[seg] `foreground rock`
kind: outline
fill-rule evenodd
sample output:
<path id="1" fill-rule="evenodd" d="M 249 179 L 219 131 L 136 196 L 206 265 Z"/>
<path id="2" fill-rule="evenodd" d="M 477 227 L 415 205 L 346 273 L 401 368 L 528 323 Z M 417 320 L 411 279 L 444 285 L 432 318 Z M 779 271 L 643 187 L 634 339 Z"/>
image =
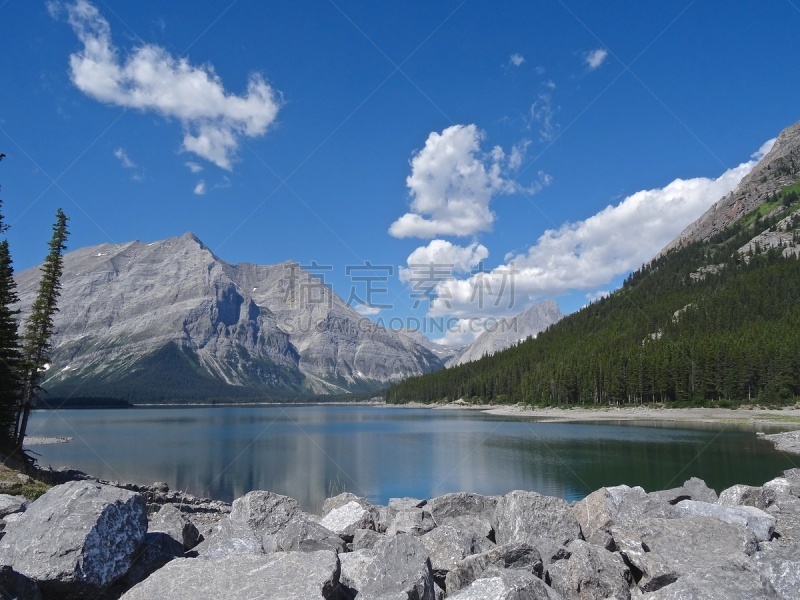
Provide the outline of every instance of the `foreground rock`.
<path id="1" fill-rule="evenodd" d="M 495 534 L 497 543 L 516 542 L 529 542 L 536 538 L 549 538 L 561 544 L 565 544 L 581 537 L 581 527 L 573 515 L 568 504 L 562 499 L 541 495 L 535 492 L 514 491 L 498 500 L 495 516 Z"/>
<path id="2" fill-rule="evenodd" d="M 524 570 L 508 569 L 504 570 L 491 570 L 483 574 L 467 588 L 450 597 L 454 599 L 465 600 L 562 600 L 563 596 L 548 586 L 534 575 Z"/>
<path id="3" fill-rule="evenodd" d="M 42 590 L 57 597 L 96 593 L 127 573 L 133 562 L 134 555 L 144 538 L 147 528 L 145 503 L 140 495 L 113 487 L 90 482 L 77 481 L 54 487 L 30 505 L 23 518 L 7 526 L 5 535 L 0 542 L 0 564 L 9 566 L 15 571 L 37 582 Z"/>
<path id="4" fill-rule="evenodd" d="M 527 544 L 520 544 L 511 543 L 495 547 L 482 553 L 467 557 L 457 563 L 447 574 L 445 580 L 445 588 L 449 594 L 465 588 L 481 577 L 486 572 L 502 569 L 524 570 L 538 577 L 542 576 L 543 565 L 541 557 L 537 549 Z"/>
<path id="5" fill-rule="evenodd" d="M 336 553 L 328 551 L 313 552 L 289 552 L 260 556 L 237 554 L 218 559 L 176 559 L 121 596 L 125 600 L 240 600 L 246 598 L 274 598 L 284 600 L 311 600 L 315 599 L 340 600 L 339 584 L 340 566 Z"/>
<path id="6" fill-rule="evenodd" d="M 545 581 L 566 598 L 580 598 L 584 600 L 600 600 L 613 597 L 618 600 L 626 600 L 630 598 L 631 573 L 619 554 L 610 552 L 582 540 L 575 540 L 568 545 L 570 559 L 553 562 L 547 569 Z"/>

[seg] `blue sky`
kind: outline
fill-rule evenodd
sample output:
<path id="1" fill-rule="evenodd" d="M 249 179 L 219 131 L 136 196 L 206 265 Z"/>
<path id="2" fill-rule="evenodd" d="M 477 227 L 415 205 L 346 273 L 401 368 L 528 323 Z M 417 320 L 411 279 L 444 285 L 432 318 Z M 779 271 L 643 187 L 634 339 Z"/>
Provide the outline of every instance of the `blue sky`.
<path id="1" fill-rule="evenodd" d="M 566 313 L 616 286 L 742 177 L 763 145 L 800 117 L 793 81 L 800 80 L 797 56 L 800 4 L 792 0 L 755 3 L 708 1 L 654 3 L 567 1 L 493 3 L 466 1 L 384 3 L 322 0 L 275 3 L 255 2 L 116 2 L 0 2 L 0 37 L 5 40 L 0 101 L 0 181 L 13 256 L 18 270 L 40 262 L 57 206 L 71 216 L 71 248 L 108 242 L 151 241 L 193 232 L 223 260 L 271 264 L 290 259 L 332 267 L 322 272 L 340 296 L 366 298 L 366 284 L 350 266 L 373 263 L 371 307 L 360 307 L 374 319 L 495 317 L 518 312 L 537 299 L 554 297 Z M 418 265 L 450 265 L 431 276 Z M 470 335 L 459 330 L 446 339 L 465 342 Z M 441 296 L 431 307 L 424 294 Z"/>

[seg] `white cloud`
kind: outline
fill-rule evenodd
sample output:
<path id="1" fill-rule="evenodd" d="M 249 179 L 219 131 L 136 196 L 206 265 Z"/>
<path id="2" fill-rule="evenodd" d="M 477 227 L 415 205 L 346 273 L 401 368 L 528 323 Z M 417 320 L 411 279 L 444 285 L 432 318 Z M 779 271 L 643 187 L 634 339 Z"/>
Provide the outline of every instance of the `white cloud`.
<path id="1" fill-rule="evenodd" d="M 460 319 L 449 322 L 443 336 L 431 341 L 437 344 L 458 347 L 466 346 L 476 340 L 485 330 L 484 319 L 478 318 L 472 319 Z"/>
<path id="2" fill-rule="evenodd" d="M 196 195 L 205 195 L 207 190 L 205 181 L 204 180 L 200 180 L 196 185 L 193 192 Z"/>
<path id="3" fill-rule="evenodd" d="M 429 271 L 428 267 L 433 263 L 442 277 L 449 277 L 456 273 L 463 273 L 468 272 L 474 267 L 478 265 L 490 255 L 487 248 L 481 244 L 475 242 L 465 247 L 455 245 L 445 240 L 437 239 L 432 241 L 426 246 L 419 247 L 408 256 L 407 261 L 408 268 L 401 268 L 399 274 L 401 281 L 412 281 L 415 271 L 425 270 Z"/>
<path id="4" fill-rule="evenodd" d="M 185 161 L 185 166 L 189 169 L 191 173 L 195 174 L 200 172 L 204 169 L 203 168 L 202 166 L 192 161 L 187 161 L 186 163 Z"/>
<path id="5" fill-rule="evenodd" d="M 353 306 L 354 310 L 363 316 L 374 316 L 380 314 L 381 308 L 366 305 L 362 304 L 357 304 Z"/>
<path id="6" fill-rule="evenodd" d="M 88 0 L 79 0 L 67 7 L 69 23 L 84 46 L 82 50 L 70 56 L 70 74 L 73 84 L 87 95 L 101 102 L 144 111 L 153 111 L 165 117 L 179 119 L 184 129 L 183 148 L 229 171 L 242 137 L 260 137 L 276 119 L 280 103 L 277 92 L 257 73 L 250 76 L 246 94 L 239 96 L 226 92 L 220 79 L 210 65 L 192 66 L 186 58 L 175 58 L 158 45 L 146 44 L 134 49 L 124 60 L 120 60 L 119 51 L 112 43 L 109 23 Z"/>
<path id="7" fill-rule="evenodd" d="M 586 56 L 585 61 L 590 70 L 594 70 L 600 67 L 604 63 L 608 56 L 608 51 L 602 48 L 601 48 L 590 51 Z"/>
<path id="8" fill-rule="evenodd" d="M 450 126 L 440 133 L 433 132 L 429 135 L 424 148 L 413 157 L 411 163 L 412 173 L 405 179 L 412 198 L 411 211 L 398 219 L 389 228 L 389 234 L 397 238 L 410 237 L 431 238 L 442 235 L 464 236 L 491 229 L 495 216 L 489 208 L 490 201 L 498 194 L 519 191 L 520 187 L 515 181 L 506 178 L 508 160 L 500 147 L 495 147 L 488 155 L 481 152 L 480 143 L 485 135 L 473 124 Z"/>
<path id="9" fill-rule="evenodd" d="M 592 292 L 588 292 L 585 296 L 589 302 L 593 302 L 609 296 L 611 292 L 607 290 L 599 290 Z"/>
<path id="10" fill-rule="evenodd" d="M 538 129 L 538 133 L 540 141 L 545 142 L 549 142 L 555 139 L 558 133 L 559 127 L 555 120 L 555 113 L 558 109 L 553 107 L 551 94 L 546 93 L 541 93 L 535 102 L 531 104 L 527 125 L 528 129 Z"/>
<path id="11" fill-rule="evenodd" d="M 120 162 L 124 168 L 132 169 L 136 168 L 136 164 L 129 158 L 126 152 L 123 148 L 119 147 L 114 151 L 114 155 Z"/>
<path id="12" fill-rule="evenodd" d="M 450 279 L 437 282 L 436 294 L 449 302 L 434 302 L 429 314 L 433 316 L 450 315 L 466 318 L 480 314 L 512 314 L 518 311 L 522 303 L 534 298 L 558 296 L 575 290 L 592 291 L 607 285 L 615 278 L 637 268 L 654 257 L 660 250 L 715 202 L 734 189 L 737 185 L 771 146 L 768 142 L 749 161 L 727 171 L 717 178 L 676 179 L 662 188 L 640 191 L 582 221 L 565 224 L 558 228 L 545 231 L 528 251 L 507 257 L 506 263 L 487 273 L 475 275 L 465 279 Z M 478 306 L 476 290 L 485 292 L 482 296 L 482 306 Z"/>
<path id="13" fill-rule="evenodd" d="M 510 64 L 516 67 L 518 67 L 522 65 L 525 61 L 525 59 L 521 54 L 516 53 L 512 55 L 511 55 L 509 59 Z"/>

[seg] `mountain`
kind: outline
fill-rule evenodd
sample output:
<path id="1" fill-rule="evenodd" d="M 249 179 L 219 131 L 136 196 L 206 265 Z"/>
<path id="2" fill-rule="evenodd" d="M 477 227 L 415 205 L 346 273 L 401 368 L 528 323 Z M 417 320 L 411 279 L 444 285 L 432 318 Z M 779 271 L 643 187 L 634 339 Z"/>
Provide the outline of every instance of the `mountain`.
<path id="1" fill-rule="evenodd" d="M 483 359 L 396 383 L 387 392 L 387 401 L 397 403 L 464 399 L 485 403 L 523 403 L 541 405 L 633 405 L 644 404 L 737 406 L 755 403 L 774 405 L 795 404 L 800 396 L 800 123 L 783 131 L 775 145 L 733 193 L 718 202 L 649 263 L 630 275 L 618 291 L 560 320 L 536 337 Z"/>
<path id="2" fill-rule="evenodd" d="M 455 366 L 477 360 L 487 355 L 492 355 L 501 350 L 508 348 L 529 337 L 534 337 L 551 325 L 557 322 L 564 316 L 560 311 L 555 301 L 547 300 L 533 305 L 521 313 L 509 319 L 500 319 L 495 328 L 484 332 L 473 342 L 446 363 L 447 367 Z"/>
<path id="3" fill-rule="evenodd" d="M 103 244 L 66 253 L 51 364 L 43 386 L 53 396 L 110 397 L 139 402 L 245 400 L 374 391 L 407 376 L 417 375 L 442 367 L 443 361 L 414 339 L 381 328 L 352 310 L 319 279 L 291 260 L 278 265 L 230 264 L 217 257 L 192 233 L 153 243 Z M 29 308 L 37 290 L 39 270 L 35 268 L 17 274 L 18 291 L 22 310 Z"/>
<path id="4" fill-rule="evenodd" d="M 409 337 L 417 343 L 432 352 L 444 365 L 464 348 L 463 347 L 440 344 L 432 341 L 420 331 L 411 329 L 400 329 L 399 332 Z"/>
<path id="5" fill-rule="evenodd" d="M 780 190 L 795 183 L 800 165 L 800 123 L 796 123 L 781 132 L 770 151 L 762 158 L 749 174 L 745 176 L 735 190 L 712 205 L 701 217 L 691 224 L 663 249 L 661 253 L 695 242 L 705 241 L 751 212 Z"/>

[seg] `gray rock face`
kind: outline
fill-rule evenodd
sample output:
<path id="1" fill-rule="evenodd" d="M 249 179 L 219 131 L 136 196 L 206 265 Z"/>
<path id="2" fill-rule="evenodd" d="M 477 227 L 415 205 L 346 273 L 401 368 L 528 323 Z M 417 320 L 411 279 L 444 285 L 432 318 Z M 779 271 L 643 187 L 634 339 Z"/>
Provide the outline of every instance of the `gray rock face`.
<path id="1" fill-rule="evenodd" d="M 257 554 L 276 551 L 275 535 L 291 521 L 302 514 L 298 504 L 294 499 L 267 491 L 252 491 L 233 502 L 230 515 L 219 522 L 207 539 L 196 547 L 197 553 L 207 558 L 219 558 L 232 554 Z"/>
<path id="2" fill-rule="evenodd" d="M 323 503 L 322 512 L 323 517 L 335 509 L 340 508 L 351 502 L 356 502 L 365 508 L 369 508 L 372 505 L 364 498 L 360 497 L 348 492 L 344 492 L 337 495 L 326 499 Z"/>
<path id="3" fill-rule="evenodd" d="M 651 592 L 673 583 L 685 575 L 699 574 L 718 566 L 728 569 L 743 569 L 752 562 L 747 558 L 754 554 L 758 546 L 757 540 L 752 532 L 744 527 L 730 524 L 708 517 L 687 517 L 678 519 L 648 519 L 636 525 L 626 525 L 612 526 L 611 533 L 620 552 L 628 562 L 642 573 L 638 585 L 642 591 Z"/>
<path id="4" fill-rule="evenodd" d="M 734 223 L 780 189 L 795 182 L 796 172 L 792 172 L 793 165 L 800 164 L 800 123 L 796 123 L 781 132 L 771 150 L 740 183 L 735 190 L 715 203 L 696 221 L 690 225 L 662 250 L 660 254 L 693 242 L 706 240 L 726 227 Z"/>
<path id="5" fill-rule="evenodd" d="M 113 382 L 125 380 L 134 365 L 169 348 L 226 390 L 225 384 L 260 391 L 310 390 L 316 393 L 341 393 L 342 389 L 379 385 L 440 368 L 444 362 L 410 337 L 371 325 L 315 276 L 292 261 L 270 266 L 225 263 L 191 233 L 181 237 L 150 243 L 103 244 L 65 253 L 59 312 L 54 316 L 55 330 L 51 375 L 44 385 L 65 395 L 81 384 L 81 394 L 99 394 L 113 389 Z M 16 275 L 21 310 L 28 311 L 37 289 L 40 272 L 36 266 Z M 189 398 L 184 389 L 164 390 L 165 398 L 172 393 Z"/>
<path id="6" fill-rule="evenodd" d="M 352 544 L 352 550 L 371 549 L 375 547 L 380 542 L 385 539 L 385 536 L 373 530 L 359 529 L 354 534 Z"/>
<path id="7" fill-rule="evenodd" d="M 726 489 L 721 492 L 717 503 L 721 506 L 735 507 L 738 506 L 752 506 L 764 510 L 766 509 L 774 502 L 775 494 L 774 490 L 770 490 L 759 487 L 738 484 Z"/>
<path id="8" fill-rule="evenodd" d="M 436 525 L 428 510 L 426 506 L 423 508 L 409 508 L 397 511 L 391 521 L 386 531 L 387 535 L 391 536 L 399 534 L 408 534 L 416 536 L 420 536 L 434 529 Z"/>
<path id="9" fill-rule="evenodd" d="M 17 496 L 5 494 L 0 494 L 0 518 L 4 518 L 11 514 L 23 511 L 29 502 L 22 496 Z"/>
<path id="10" fill-rule="evenodd" d="M 443 523 L 446 518 L 455 517 L 472 516 L 479 517 L 491 522 L 494 518 L 495 513 L 500 496 L 484 496 L 479 494 L 464 492 L 446 494 L 429 501 L 426 507 L 437 524 Z"/>
<path id="11" fill-rule="evenodd" d="M 336 553 L 328 551 L 313 552 L 283 552 L 264 556 L 242 555 L 232 555 L 218 559 L 176 559 L 121 596 L 126 600 L 155 600 L 240 600 L 244 598 L 279 598 L 283 600 L 311 600 L 315 599 L 338 600 L 340 566 Z"/>
<path id="12" fill-rule="evenodd" d="M 672 505 L 676 504 L 682 500 L 692 500 L 711 503 L 716 503 L 718 499 L 717 493 L 712 489 L 708 487 L 704 481 L 693 476 L 680 487 L 667 490 L 653 492 L 649 495 L 662 499 Z"/>
<path id="13" fill-rule="evenodd" d="M 524 570 L 529 572 L 537 577 L 541 577 L 543 570 L 542 560 L 536 548 L 527 544 L 512 544 L 499 545 L 481 553 L 466 557 L 457 563 L 450 569 L 445 578 L 445 588 L 449 595 L 468 586 L 479 578 L 490 569 L 505 569 Z"/>
<path id="14" fill-rule="evenodd" d="M 280 551 L 310 551 L 327 550 L 344 553 L 345 545 L 341 537 L 323 526 L 317 523 L 304 518 L 295 518 L 282 528 L 275 536 L 275 550 Z"/>
<path id="15" fill-rule="evenodd" d="M 189 550 L 195 547 L 199 542 L 200 534 L 197 528 L 186 515 L 173 505 L 169 504 L 165 504 L 159 510 L 150 520 L 148 526 L 148 532 L 161 532 L 166 534 L 181 544 L 185 550 Z"/>
<path id="16" fill-rule="evenodd" d="M 774 517 L 757 508 L 749 506 L 727 507 L 709 503 L 689 500 L 684 500 L 674 506 L 680 517 L 693 516 L 706 516 L 718 519 L 727 523 L 740 525 L 752 531 L 758 541 L 767 541 L 771 538 L 776 521 Z"/>
<path id="17" fill-rule="evenodd" d="M 374 521 L 372 513 L 356 501 L 351 501 L 343 506 L 333 509 L 318 524 L 342 537 L 346 541 L 352 541 L 353 537 L 357 529 L 374 529 Z"/>
<path id="18" fill-rule="evenodd" d="M 661 497 L 647 494 L 641 487 L 621 486 L 602 488 L 593 492 L 572 507 L 572 514 L 579 523 L 585 539 L 600 546 L 607 546 L 606 534 L 611 526 L 615 524 L 634 523 L 646 518 L 673 518 L 677 516 L 671 505 Z"/>
<path id="19" fill-rule="evenodd" d="M 748 565 L 737 568 L 728 568 L 721 566 L 716 566 L 704 572 L 693 573 L 679 578 L 676 582 L 661 588 L 655 592 L 643 594 L 640 598 L 650 600 L 729 600 L 733 599 L 742 600 L 758 600 L 774 598 L 779 598 L 771 584 L 763 580 L 757 572 Z M 797 597 L 793 595 L 785 598 L 792 598 Z"/>
<path id="20" fill-rule="evenodd" d="M 549 538 L 559 543 L 564 544 L 581 537 L 581 528 L 568 504 L 562 499 L 541 495 L 535 492 L 513 491 L 503 497 L 498 501 L 495 518 L 495 536 L 498 544 L 510 542 L 529 542 L 536 538 Z"/>
<path id="21" fill-rule="evenodd" d="M 182 558 L 184 554 L 183 545 L 164 532 L 147 532 L 143 542 L 136 552 L 133 565 L 124 578 L 125 588 L 132 587 L 140 582 L 175 558 Z"/>
<path id="22" fill-rule="evenodd" d="M 537 577 L 526 571 L 514 569 L 490 570 L 485 573 L 468 587 L 449 597 L 454 599 L 463 600 L 562 600 L 563 597 Z"/>
<path id="23" fill-rule="evenodd" d="M 434 580 L 430 562 L 424 545 L 416 538 L 405 535 L 388 538 L 371 549 L 365 549 L 341 555 L 341 581 L 346 597 L 367 600 L 373 598 L 393 598 L 413 600 L 435 600 L 436 594 Z"/>
<path id="24" fill-rule="evenodd" d="M 554 300 L 546 300 L 530 307 L 521 313 L 509 319 L 501 319 L 495 330 L 484 332 L 473 342 L 447 361 L 446 367 L 454 366 L 481 359 L 484 355 L 490 355 L 510 347 L 520 341 L 536 335 L 560 320 L 563 316 Z"/>
<path id="25" fill-rule="evenodd" d="M 472 533 L 457 529 L 448 525 L 435 528 L 420 538 L 428 553 L 436 582 L 443 583 L 447 573 L 466 557 L 484 552 L 490 549 L 495 545 L 484 537 L 478 536 Z"/>
<path id="26" fill-rule="evenodd" d="M 582 540 L 575 540 L 569 544 L 570 558 L 552 563 L 547 570 L 545 581 L 565 598 L 579 598 L 583 600 L 601 600 L 612 597 L 618 600 L 628 600 L 631 596 L 630 590 L 631 576 L 630 571 L 619 554 L 609 552 Z"/>
<path id="27" fill-rule="evenodd" d="M 29 506 L 24 518 L 7 526 L 6 534 L 0 542 L 0 564 L 9 565 L 16 571 L 38 582 L 42 589 L 64 594 L 102 589 L 126 573 L 131 566 L 134 554 L 144 538 L 147 527 L 145 502 L 140 495 L 113 487 L 85 481 L 77 481 L 53 487 Z"/>

